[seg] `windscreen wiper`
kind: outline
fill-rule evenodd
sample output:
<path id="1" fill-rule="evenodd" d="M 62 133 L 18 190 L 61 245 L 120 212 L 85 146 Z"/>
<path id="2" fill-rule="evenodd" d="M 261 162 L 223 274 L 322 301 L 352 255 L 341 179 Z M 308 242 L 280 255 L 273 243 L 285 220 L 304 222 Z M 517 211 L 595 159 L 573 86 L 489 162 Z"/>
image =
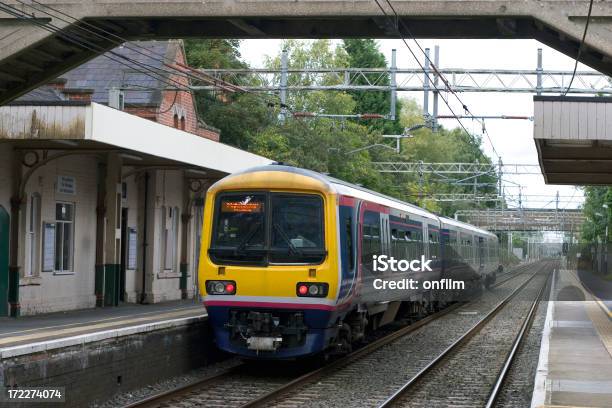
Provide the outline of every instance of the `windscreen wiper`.
<path id="1" fill-rule="evenodd" d="M 262 224 L 262 222 L 257 222 L 252 226 L 250 231 L 249 232 L 239 244 L 235 249 L 235 253 L 244 253 L 244 250 L 249 241 L 250 241 L 259 230 Z"/>
<path id="2" fill-rule="evenodd" d="M 278 232 L 281 237 L 287 244 L 290 251 L 291 252 L 298 255 L 303 255 L 302 251 L 296 247 L 295 246 L 291 241 L 290 239 L 282 229 L 277 223 L 274 223 L 273 226 Z"/>

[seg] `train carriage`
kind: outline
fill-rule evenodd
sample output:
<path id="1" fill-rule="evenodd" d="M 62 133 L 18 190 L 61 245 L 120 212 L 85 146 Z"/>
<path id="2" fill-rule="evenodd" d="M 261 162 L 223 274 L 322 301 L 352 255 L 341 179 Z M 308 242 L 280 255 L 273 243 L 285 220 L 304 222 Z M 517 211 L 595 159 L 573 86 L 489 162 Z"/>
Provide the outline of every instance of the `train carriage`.
<path id="1" fill-rule="evenodd" d="M 218 346 L 223 350 L 247 357 L 268 358 L 295 358 L 328 350 L 345 351 L 368 330 L 393 321 L 401 310 L 419 311 L 441 301 L 440 297 L 420 286 L 418 290 L 378 290 L 374 284 L 377 279 L 412 279 L 416 282 L 434 281 L 446 278 L 464 279 L 475 284 L 493 281 L 498 265 L 496 254 L 497 240 L 495 235 L 460 222 L 440 217 L 420 208 L 360 187 L 307 170 L 281 165 L 271 165 L 256 168 L 228 176 L 212 186 L 207 193 L 204 217 L 204 221 L 199 270 L 200 288 Z M 398 272 L 374 270 L 374 255 L 392 256 L 398 259 L 428 259 L 431 270 Z"/>

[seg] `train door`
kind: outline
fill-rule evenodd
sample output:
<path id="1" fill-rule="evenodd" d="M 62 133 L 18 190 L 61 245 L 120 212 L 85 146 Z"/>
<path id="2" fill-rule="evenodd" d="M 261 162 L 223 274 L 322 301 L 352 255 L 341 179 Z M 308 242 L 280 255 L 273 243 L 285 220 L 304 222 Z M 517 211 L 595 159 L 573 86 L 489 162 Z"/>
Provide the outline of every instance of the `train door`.
<path id="1" fill-rule="evenodd" d="M 423 251 L 423 255 L 424 255 L 426 259 L 430 259 L 429 240 L 428 227 L 427 222 L 423 222 L 422 228 L 423 236 L 422 234 Z"/>
<path id="2" fill-rule="evenodd" d="M 478 264 L 481 271 L 484 267 L 485 255 L 485 250 L 483 237 L 477 237 L 478 243 Z"/>
<path id="3" fill-rule="evenodd" d="M 390 246 L 390 241 L 389 218 L 389 214 L 385 214 L 381 213 L 380 216 L 380 220 L 381 248 L 382 254 L 391 255 Z"/>
<path id="4" fill-rule="evenodd" d="M 0 205 L 0 317 L 7 316 L 9 311 L 8 304 L 8 286 L 9 270 L 8 266 L 9 260 L 9 216 L 5 209 Z"/>

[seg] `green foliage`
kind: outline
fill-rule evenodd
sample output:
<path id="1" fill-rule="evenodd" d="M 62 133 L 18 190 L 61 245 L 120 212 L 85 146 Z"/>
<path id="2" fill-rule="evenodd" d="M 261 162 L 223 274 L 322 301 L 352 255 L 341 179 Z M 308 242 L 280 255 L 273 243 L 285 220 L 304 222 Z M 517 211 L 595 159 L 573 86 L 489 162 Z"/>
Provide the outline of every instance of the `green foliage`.
<path id="1" fill-rule="evenodd" d="M 231 68 L 248 68 L 247 64 L 241 60 L 239 49 L 240 40 L 232 39 L 186 39 L 184 42 L 188 64 L 194 67 L 214 69 Z"/>
<path id="2" fill-rule="evenodd" d="M 438 202 L 431 199 L 433 193 L 473 193 L 473 186 L 458 186 L 443 182 L 435 176 L 425 174 L 421 180 L 416 174 L 381 173 L 375 170 L 372 162 L 383 161 L 464 162 L 491 163 L 482 151 L 480 138 L 456 129 L 448 130 L 441 127 L 437 133 L 425 128 L 413 131 L 414 138 L 403 139 L 400 154 L 391 149 L 372 145 L 379 144 L 393 145 L 381 134 L 399 134 L 406 127 L 423 123 L 421 108 L 414 100 L 399 100 L 397 121 L 363 121 L 314 118 L 295 119 L 290 115 L 283 121 L 279 120 L 279 105 L 271 107 L 265 102 L 274 98 L 251 94 L 198 93 L 197 98 L 199 111 L 207 123 L 221 129 L 221 141 L 287 164 L 312 169 L 422 206 L 432 211 L 452 216 L 456 210 L 481 206 L 466 202 Z M 386 63 L 374 40 L 346 40 L 340 45 L 334 46 L 330 40 L 299 41 L 288 40 L 283 42 L 282 48 L 288 50 L 288 68 L 301 69 L 312 69 L 338 67 L 384 67 Z M 368 92 L 352 93 L 345 92 L 290 92 L 286 102 L 292 111 L 340 114 L 363 113 L 385 113 L 389 111 L 389 95 Z M 237 49 L 239 42 L 232 40 L 194 40 L 186 42 L 188 61 L 192 66 L 225 68 L 244 66 Z M 337 79 L 326 75 L 302 76 L 301 83 L 307 85 L 331 83 Z M 280 54 L 266 60 L 267 67 L 276 68 L 280 67 Z M 480 183 L 496 183 L 495 175 L 486 175 L 474 180 Z M 487 189 L 479 188 L 479 194 L 493 193 L 497 190 L 492 186 Z M 218 56 L 219 50 L 223 50 L 224 56 Z M 298 78 L 289 77 L 290 83 Z"/>
<path id="3" fill-rule="evenodd" d="M 612 200 L 612 188 L 608 187 L 592 186 L 588 186 L 584 188 L 585 200 L 583 210 L 586 220 L 581 229 L 581 241 L 587 243 L 593 243 L 605 241 L 606 224 L 608 223 L 608 234 L 612 228 L 609 224 L 611 220 Z M 604 208 L 605 203 L 609 208 Z M 607 242 L 610 242 L 609 236 Z"/>
<path id="4" fill-rule="evenodd" d="M 280 47 L 288 52 L 288 69 L 321 69 L 339 67 L 348 67 L 348 61 L 347 56 L 343 48 L 339 46 L 333 48 L 330 40 L 301 41 L 295 40 L 285 40 Z M 349 94 L 344 92 L 314 91 L 308 92 L 292 92 L 288 94 L 287 103 L 293 111 L 302 112 L 308 112 L 342 114 L 351 114 L 355 107 L 355 102 Z M 302 85 L 326 85 L 335 83 L 334 75 L 296 74 L 291 72 L 288 76 L 288 83 L 295 83 L 299 81 Z M 281 69 L 281 55 L 272 58 L 267 57 L 265 64 L 268 69 Z"/>
<path id="5" fill-rule="evenodd" d="M 429 128 L 422 128 L 412 132 L 414 138 L 402 140 L 402 160 L 414 162 L 420 161 L 427 162 L 464 162 L 491 163 L 490 158 L 485 155 L 481 149 L 481 140 L 478 136 L 466 134 L 463 130 L 457 128 L 450 131 L 442 127 L 435 134 Z M 469 183 L 488 183 L 492 186 L 477 186 L 478 194 L 493 194 L 498 190 L 494 186 L 497 180 L 495 175 L 487 175 L 465 181 L 465 185 L 459 186 L 441 182 L 439 177 L 423 174 L 421 194 L 419 194 L 418 176 L 414 176 L 404 187 L 410 191 L 416 202 L 431 210 L 436 211 L 449 215 L 460 209 L 468 209 L 485 205 L 486 204 L 476 205 L 470 202 L 455 202 L 435 203 L 427 199 L 428 195 L 436 193 L 474 193 L 474 187 Z M 401 126 L 408 127 L 421 122 L 421 107 L 413 100 L 404 100 L 400 117 Z M 397 184 L 402 182 L 396 179 Z M 487 205 L 493 206 L 494 202 Z"/>
<path id="6" fill-rule="evenodd" d="M 346 39 L 342 42 L 348 56 L 349 67 L 370 68 L 386 68 L 388 65 L 384 55 L 379 51 L 377 41 L 373 39 Z M 378 92 L 370 91 L 354 91 L 350 92 L 356 103 L 354 113 L 371 113 L 386 114 L 390 112 L 390 96 L 389 92 L 382 91 Z M 385 134 L 401 134 L 403 129 L 398 119 L 392 122 L 386 120 L 378 119 L 370 122 L 369 127 Z M 357 85 L 366 85 L 375 82 L 380 85 L 387 85 L 391 82 L 389 76 L 385 75 L 381 78 L 376 74 L 370 74 L 365 78 L 361 77 L 352 82 Z M 401 102 L 399 99 L 396 108 L 396 112 L 401 112 Z"/>

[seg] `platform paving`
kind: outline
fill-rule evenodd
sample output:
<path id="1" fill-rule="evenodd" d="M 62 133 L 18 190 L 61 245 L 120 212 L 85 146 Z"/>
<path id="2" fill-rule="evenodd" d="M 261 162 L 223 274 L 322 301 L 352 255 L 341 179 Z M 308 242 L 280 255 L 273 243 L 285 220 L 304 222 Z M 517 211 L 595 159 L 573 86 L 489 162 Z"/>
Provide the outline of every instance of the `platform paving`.
<path id="1" fill-rule="evenodd" d="M 118 307 L 106 308 L 99 308 L 62 312 L 16 318 L 0 318 L 0 355 L 5 356 L 7 350 L 20 346 L 39 344 L 53 341 L 57 344 L 59 340 L 71 339 L 81 342 L 87 342 L 89 337 L 92 341 L 115 336 L 132 332 L 142 333 L 171 325 L 182 324 L 190 320 L 205 318 L 206 312 L 202 304 L 193 300 L 181 300 L 148 305 L 132 304 L 124 304 Z"/>
<path id="2" fill-rule="evenodd" d="M 567 270 L 560 270 L 555 273 L 551 299 L 544 332 L 532 407 L 612 407 L 612 321 L 607 304 L 591 293 L 578 277 L 577 271 Z"/>

